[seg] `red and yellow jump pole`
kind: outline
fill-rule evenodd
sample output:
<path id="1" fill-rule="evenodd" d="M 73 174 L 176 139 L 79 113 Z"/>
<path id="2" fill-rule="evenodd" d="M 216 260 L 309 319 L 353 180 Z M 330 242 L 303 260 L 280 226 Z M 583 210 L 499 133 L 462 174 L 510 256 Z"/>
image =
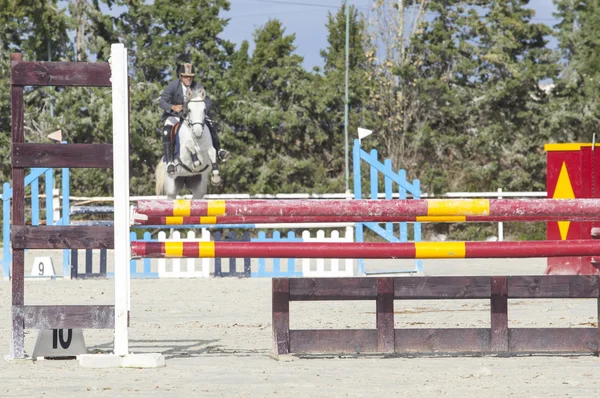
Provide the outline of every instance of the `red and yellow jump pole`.
<path id="1" fill-rule="evenodd" d="M 145 220 L 136 220 L 139 225 L 206 225 L 229 224 L 270 224 L 293 223 L 324 223 L 385 222 L 420 222 L 443 223 L 468 222 L 543 222 L 564 220 L 564 216 L 442 216 L 414 216 L 410 217 L 394 216 L 217 216 L 150 216 Z M 569 220 L 578 222 L 589 221 L 600 222 L 600 214 L 597 216 L 569 217 Z"/>
<path id="2" fill-rule="evenodd" d="M 402 259 L 455 258 L 522 258 L 545 257 L 600 255 L 600 242 L 591 240 L 578 240 L 576 241 L 536 241 L 494 242 L 425 242 L 403 243 L 330 243 L 306 242 L 191 242 L 182 241 L 150 242 L 137 241 L 132 242 L 132 256 L 152 258 L 210 258 L 214 257 L 231 258 L 352 258 L 379 259 L 387 258 Z"/>
<path id="3" fill-rule="evenodd" d="M 178 217 L 203 216 L 377 216 L 400 217 L 438 216 L 509 216 L 520 217 L 543 216 L 585 217 L 598 215 L 600 208 L 600 199 L 529 199 L 525 200 L 505 199 L 427 199 L 425 200 L 259 200 L 207 200 L 143 200 L 138 202 L 136 212 L 148 216 L 173 216 Z"/>

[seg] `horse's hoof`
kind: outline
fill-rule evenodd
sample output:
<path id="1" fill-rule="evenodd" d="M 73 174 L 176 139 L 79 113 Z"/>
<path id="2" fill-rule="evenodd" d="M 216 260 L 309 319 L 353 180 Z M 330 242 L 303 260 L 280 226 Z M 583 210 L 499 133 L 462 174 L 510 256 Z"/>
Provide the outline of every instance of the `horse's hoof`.
<path id="1" fill-rule="evenodd" d="M 213 174 L 211 177 L 211 185 L 216 186 L 217 186 L 221 185 L 222 181 L 220 175 L 218 174 Z"/>

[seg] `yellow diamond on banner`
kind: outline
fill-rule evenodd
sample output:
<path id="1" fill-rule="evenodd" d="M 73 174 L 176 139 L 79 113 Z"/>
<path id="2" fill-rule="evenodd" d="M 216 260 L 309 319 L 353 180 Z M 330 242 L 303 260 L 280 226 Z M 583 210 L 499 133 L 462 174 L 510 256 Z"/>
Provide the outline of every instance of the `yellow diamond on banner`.
<path id="1" fill-rule="evenodd" d="M 566 166 L 566 162 L 563 162 L 553 196 L 553 198 L 558 199 L 574 199 L 575 197 Z M 570 224 L 570 221 L 559 221 L 558 225 L 561 237 L 562 240 L 566 240 Z"/>

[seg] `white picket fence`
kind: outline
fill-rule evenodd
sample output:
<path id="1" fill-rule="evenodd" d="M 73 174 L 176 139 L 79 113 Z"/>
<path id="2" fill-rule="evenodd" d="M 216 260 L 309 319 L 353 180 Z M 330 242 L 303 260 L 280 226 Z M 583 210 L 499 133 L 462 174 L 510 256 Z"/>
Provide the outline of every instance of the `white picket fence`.
<path id="1" fill-rule="evenodd" d="M 210 277 L 211 264 L 214 260 L 207 258 L 198 259 L 192 258 L 186 259 L 158 259 L 158 278 L 206 278 Z M 206 229 L 202 229 L 198 239 L 194 231 L 189 231 L 186 238 L 181 238 L 180 231 L 174 231 L 171 239 L 167 239 L 166 232 L 162 231 L 158 233 L 158 241 L 162 242 L 170 240 L 178 241 L 183 240 L 193 242 L 206 242 L 210 241 L 210 232 Z M 182 262 L 185 262 L 185 270 L 182 270 Z M 199 265 L 199 269 L 195 268 Z"/>
<path id="2" fill-rule="evenodd" d="M 212 270 L 214 272 L 214 259 L 210 258 L 194 259 L 196 258 L 182 259 L 158 259 L 158 278 L 209 278 Z M 353 276 L 356 261 L 353 259 L 328 259 L 329 269 L 326 269 L 326 259 L 301 259 L 302 267 L 302 276 L 307 277 L 332 277 Z M 316 231 L 315 235 L 308 230 L 304 230 L 301 235 L 304 242 L 354 242 L 354 227 L 346 227 L 343 237 L 338 230 L 333 230 L 329 237 L 325 236 L 325 231 L 321 230 Z M 161 242 L 172 240 L 176 241 L 207 242 L 211 240 L 211 235 L 208 229 L 202 229 L 199 238 L 194 231 L 189 231 L 184 239 L 179 231 L 175 230 L 170 238 L 167 237 L 167 233 L 164 231 L 159 232 L 157 239 Z"/>
<path id="3" fill-rule="evenodd" d="M 325 259 L 310 259 L 306 258 L 302 260 L 302 273 L 304 277 L 346 277 L 354 275 L 354 269 L 355 259 L 329 259 L 330 270 L 325 269 L 326 263 Z M 354 227 L 346 227 L 344 236 L 340 237 L 340 232 L 334 229 L 329 237 L 325 237 L 325 231 L 319 229 L 313 238 L 310 231 L 306 230 L 302 232 L 302 238 L 304 242 L 354 242 Z M 343 269 L 340 269 L 340 261 L 343 261 Z"/>

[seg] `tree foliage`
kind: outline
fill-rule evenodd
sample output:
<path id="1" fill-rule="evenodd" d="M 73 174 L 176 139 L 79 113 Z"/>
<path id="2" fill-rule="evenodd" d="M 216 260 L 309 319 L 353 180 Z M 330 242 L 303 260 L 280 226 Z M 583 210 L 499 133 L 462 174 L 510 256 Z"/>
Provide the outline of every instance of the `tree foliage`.
<path id="1" fill-rule="evenodd" d="M 358 126 L 376 131 L 365 142 L 393 160 L 394 168 L 407 168 L 410 178 L 419 178 L 424 191 L 439 193 L 443 191 L 543 190 L 545 181 L 545 142 L 591 141 L 600 121 L 600 6 L 593 0 L 555 0 L 558 23 L 553 27 L 536 22 L 527 0 L 375 0 L 369 18 L 350 7 L 348 129 L 351 147 Z M 280 192 L 340 192 L 344 190 L 345 164 L 344 95 L 345 73 L 345 4 L 328 16 L 326 46 L 322 50 L 323 66 L 306 71 L 294 37 L 276 18 L 257 28 L 252 39 L 235 45 L 220 36 L 229 22 L 222 14 L 231 6 L 227 0 L 152 1 L 132 0 L 35 0 L 27 2 L 0 0 L 0 156 L 10 159 L 10 126 L 9 53 L 22 52 L 24 60 L 53 61 L 108 61 L 111 42 L 123 42 L 129 50 L 131 86 L 131 189 L 136 195 L 153 193 L 153 169 L 162 152 L 158 132 L 161 114 L 156 98 L 174 76 L 177 63 L 191 61 L 214 104 L 213 116 L 218 122 L 222 146 L 232 151 L 234 157 L 222 166 L 225 184 L 213 192 L 275 193 Z M 105 142 L 111 141 L 111 97 L 108 88 L 26 88 L 26 140 L 45 143 L 47 134 L 61 128 L 68 143 Z M 109 195 L 111 187 L 111 173 L 87 170 L 75 173 L 74 193 L 85 195 Z M 5 161 L 0 171 L 3 181 L 10 178 L 10 162 Z M 558 49 L 550 48 L 549 36 L 556 36 Z"/>

